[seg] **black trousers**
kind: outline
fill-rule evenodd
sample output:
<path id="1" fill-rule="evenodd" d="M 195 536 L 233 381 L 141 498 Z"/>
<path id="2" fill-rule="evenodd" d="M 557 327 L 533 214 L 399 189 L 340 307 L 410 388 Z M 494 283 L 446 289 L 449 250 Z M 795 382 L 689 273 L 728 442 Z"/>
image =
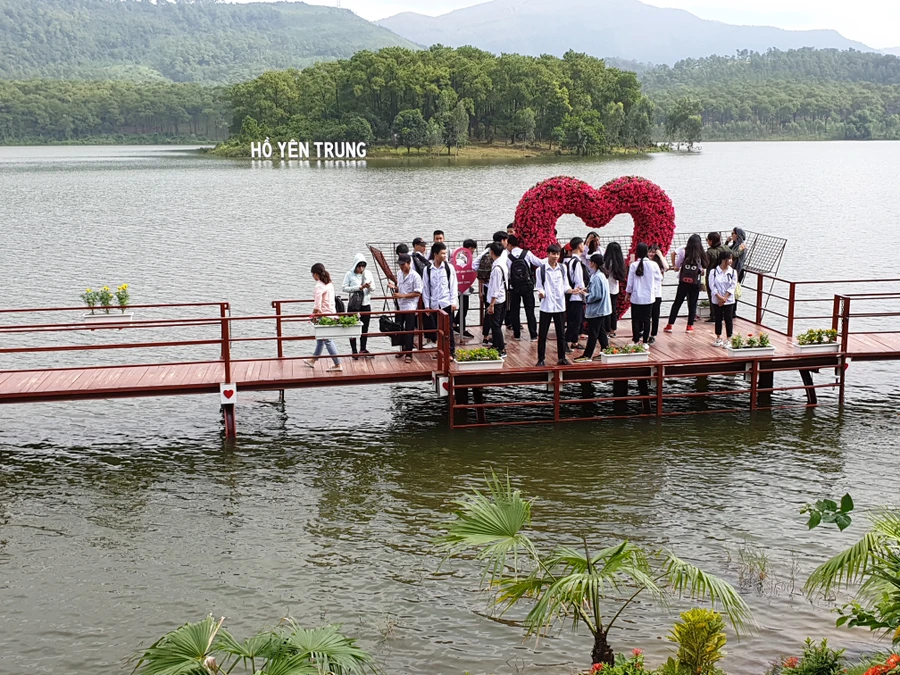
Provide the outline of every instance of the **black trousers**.
<path id="1" fill-rule="evenodd" d="M 722 305 L 714 304 L 712 306 L 715 323 L 715 333 L 717 337 L 722 335 L 722 325 L 724 320 L 727 338 L 731 338 L 733 333 L 733 305 Z"/>
<path id="2" fill-rule="evenodd" d="M 658 334 L 661 310 L 662 298 L 658 296 L 652 306 L 651 317 L 651 336 L 654 337 Z"/>
<path id="3" fill-rule="evenodd" d="M 425 333 L 425 340 L 428 341 L 436 342 L 437 338 L 436 332 L 434 332 L 437 326 L 435 318 L 432 314 L 428 313 L 422 315 L 422 326 L 424 331 L 429 331 Z M 420 309 L 424 309 L 424 305 L 420 303 Z"/>
<path id="4" fill-rule="evenodd" d="M 700 290 L 699 284 L 679 282 L 677 289 L 675 298 L 669 315 L 668 324 L 674 325 L 683 304 L 686 298 L 688 305 L 688 325 L 693 326 L 695 320 Z"/>
<path id="5" fill-rule="evenodd" d="M 360 349 L 364 351 L 366 350 L 367 342 L 367 335 L 369 328 L 371 319 L 371 315 L 362 315 L 360 318 L 362 325 L 362 333 L 360 341 Z M 350 341 L 351 349 L 353 354 L 357 354 L 357 340 L 351 337 Z M 372 311 L 371 306 L 363 306 L 359 311 L 368 313 Z"/>
<path id="6" fill-rule="evenodd" d="M 487 284 L 482 286 L 480 295 L 483 308 L 482 329 L 482 339 L 484 340 L 489 339 L 489 336 L 492 335 L 492 320 L 487 311 L 487 308 L 489 304 L 486 300 L 486 296 L 488 287 Z"/>
<path id="7" fill-rule="evenodd" d="M 450 346 L 450 350 L 451 356 L 455 354 L 455 334 L 452 329 L 452 324 L 451 329 L 449 335 Z M 451 306 L 447 306 L 440 309 L 451 317 L 454 315 L 453 314 Z M 439 315 L 435 313 L 433 317 L 434 324 L 436 328 L 438 324 L 438 319 Z"/>
<path id="8" fill-rule="evenodd" d="M 618 302 L 619 294 L 610 294 L 612 313 L 606 317 L 606 333 L 617 332 L 617 328 L 619 312 Z"/>
<path id="9" fill-rule="evenodd" d="M 467 316 L 470 304 L 469 298 L 470 298 L 469 294 L 462 294 L 461 296 L 460 309 L 454 317 L 454 327 L 458 330 L 463 316 L 466 318 L 465 330 L 468 331 L 470 324 L 468 323 Z"/>
<path id="10" fill-rule="evenodd" d="M 548 313 L 541 311 L 540 313 L 538 347 L 538 359 L 544 362 L 546 355 L 546 344 L 551 321 L 555 327 L 558 357 L 558 360 L 563 361 L 566 357 L 566 349 L 564 325 L 565 312 Z"/>
<path id="11" fill-rule="evenodd" d="M 417 327 L 417 314 L 404 312 L 397 315 L 398 321 L 402 326 L 404 331 L 415 331 Z M 414 345 L 416 334 L 410 333 L 403 336 L 404 340 L 402 350 L 408 352 L 412 352 Z"/>
<path id="12" fill-rule="evenodd" d="M 566 341 L 571 344 L 577 344 L 584 317 L 584 301 L 569 300 L 567 307 L 566 332 Z"/>
<path id="13" fill-rule="evenodd" d="M 495 304 L 494 313 L 488 315 L 491 319 L 492 348 L 502 353 L 505 349 L 505 342 L 503 332 L 504 324 L 507 314 L 507 306 L 505 302 L 501 304 Z"/>
<path id="14" fill-rule="evenodd" d="M 634 343 L 642 340 L 646 343 L 649 341 L 651 329 L 651 319 L 653 304 L 631 304 L 632 335 Z"/>
<path id="15" fill-rule="evenodd" d="M 515 338 L 521 338 L 521 333 L 520 308 L 524 306 L 525 315 L 530 338 L 534 339 L 538 337 L 537 322 L 535 312 L 535 297 L 533 291 L 521 294 L 514 290 L 510 290 L 510 305 L 509 314 L 511 315 L 513 334 Z"/>
<path id="16" fill-rule="evenodd" d="M 604 317 L 595 317 L 587 319 L 588 325 L 588 338 L 583 357 L 588 358 L 592 357 L 598 341 L 602 349 L 606 349 L 609 345 L 607 333 L 605 328 L 608 320 L 608 316 Z"/>

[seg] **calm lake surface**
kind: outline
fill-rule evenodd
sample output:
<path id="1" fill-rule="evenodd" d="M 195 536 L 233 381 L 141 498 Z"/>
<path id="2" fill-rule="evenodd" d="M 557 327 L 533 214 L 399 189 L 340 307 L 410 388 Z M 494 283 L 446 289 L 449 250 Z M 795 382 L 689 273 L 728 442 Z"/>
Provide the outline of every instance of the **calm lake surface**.
<path id="1" fill-rule="evenodd" d="M 272 394 L 246 394 L 238 409 L 238 442 L 225 446 L 215 397 L 0 406 L 0 672 L 121 673 L 121 658 L 184 621 L 225 614 L 233 632 L 243 635 L 290 614 L 307 625 L 338 621 L 374 653 L 387 674 L 568 673 L 589 663 L 590 639 L 563 629 L 534 650 L 520 629 L 485 620 L 475 563 L 459 560 L 441 569 L 429 542 L 454 499 L 492 468 L 510 472 L 526 494 L 536 496 L 535 525 L 543 541 L 572 544 L 583 535 L 600 545 L 628 538 L 651 547 L 666 547 L 739 585 L 742 555 L 766 553 L 770 570 L 764 584 L 744 586 L 760 629 L 755 637 L 730 643 L 724 669 L 737 675 L 759 673 L 779 654 L 798 654 L 805 637 L 825 637 L 857 654 L 877 644 L 868 633 L 836 630 L 828 603 L 810 604 L 799 591 L 810 570 L 862 532 L 807 531 L 798 509 L 806 502 L 851 491 L 860 510 L 897 500 L 900 389 L 894 365 L 852 365 L 847 406 L 757 415 L 726 415 L 449 433 L 444 412 L 425 385 L 288 392 L 283 408 Z M 381 164 L 285 167 L 211 159 L 173 148 L 0 148 L 0 267 L 5 278 L 2 306 L 70 306 L 86 285 L 130 283 L 134 303 L 229 300 L 235 315 L 269 314 L 272 299 L 311 296 L 310 265 L 322 260 L 339 279 L 367 241 L 407 240 L 441 227 L 451 239 L 486 237 L 509 222 L 519 198 L 534 182 L 567 173 L 597 185 L 623 174 L 640 174 L 664 186 L 675 203 L 680 231 L 722 230 L 736 226 L 789 238 L 781 273 L 792 279 L 895 274 L 900 144 L 880 143 L 706 144 L 702 153 L 577 162 Z M 648 603 L 636 606 L 612 641 L 618 652 L 641 646 L 654 666 L 667 656 L 672 615 Z M 566 237 L 585 231 L 577 218 L 563 218 L 559 232 Z M 620 216 L 606 230 L 629 235 L 631 220 Z"/>

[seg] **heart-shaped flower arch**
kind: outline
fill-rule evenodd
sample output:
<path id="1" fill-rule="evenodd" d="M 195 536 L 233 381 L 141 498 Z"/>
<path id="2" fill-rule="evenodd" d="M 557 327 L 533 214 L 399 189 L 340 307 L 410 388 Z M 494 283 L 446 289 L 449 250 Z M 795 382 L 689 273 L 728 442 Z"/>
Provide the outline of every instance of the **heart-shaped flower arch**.
<path id="1" fill-rule="evenodd" d="M 675 230 L 675 212 L 671 200 L 657 184 L 640 177 L 628 176 L 615 179 L 597 189 L 574 177 L 560 176 L 542 182 L 533 187 L 522 197 L 516 210 L 515 223 L 516 232 L 523 245 L 544 258 L 548 246 L 557 242 L 556 223 L 561 215 L 570 214 L 580 217 L 590 229 L 599 229 L 607 224 L 617 215 L 626 213 L 632 216 L 634 225 L 631 247 L 625 255 L 627 263 L 629 255 L 635 252 L 638 243 L 657 244 L 665 254 L 670 249 Z M 628 307 L 622 297 L 619 303 L 619 315 L 623 315 Z"/>

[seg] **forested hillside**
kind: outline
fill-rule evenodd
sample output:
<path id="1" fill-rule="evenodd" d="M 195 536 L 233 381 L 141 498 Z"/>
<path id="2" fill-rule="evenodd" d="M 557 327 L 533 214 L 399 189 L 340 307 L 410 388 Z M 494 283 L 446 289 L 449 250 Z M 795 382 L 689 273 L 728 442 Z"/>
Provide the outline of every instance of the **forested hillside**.
<path id="1" fill-rule="evenodd" d="M 300 68 L 319 60 L 348 57 L 360 50 L 396 46 L 415 47 L 412 43 L 345 10 L 292 2 L 238 4 L 183 0 L 155 3 L 137 0 L 0 0 L 0 79 L 28 79 L 37 78 L 166 80 L 181 82 L 231 83 L 249 79 L 271 69 Z"/>
<path id="2" fill-rule="evenodd" d="M 645 91 L 659 106 L 661 127 L 675 104 L 690 102 L 703 121 L 703 137 L 709 140 L 804 139 L 900 139 L 900 57 L 852 51 L 804 49 L 782 52 L 773 50 L 766 53 L 741 52 L 731 57 L 717 56 L 681 61 L 673 67 L 661 66 L 642 72 L 641 79 Z"/>
<path id="3" fill-rule="evenodd" d="M 473 48 L 434 47 L 419 51 L 391 48 L 375 52 L 362 52 L 345 61 L 319 63 L 302 71 L 271 72 L 232 89 L 234 145 L 249 147 L 249 143 L 268 136 L 273 139 L 395 140 L 403 147 L 458 147 L 471 138 L 483 141 L 556 143 L 582 154 L 593 154 L 614 146 L 646 147 L 651 141 L 653 105 L 642 93 L 635 74 L 608 67 L 599 59 L 569 51 L 562 59 L 546 55 L 540 58 L 509 54 L 498 56 Z"/>

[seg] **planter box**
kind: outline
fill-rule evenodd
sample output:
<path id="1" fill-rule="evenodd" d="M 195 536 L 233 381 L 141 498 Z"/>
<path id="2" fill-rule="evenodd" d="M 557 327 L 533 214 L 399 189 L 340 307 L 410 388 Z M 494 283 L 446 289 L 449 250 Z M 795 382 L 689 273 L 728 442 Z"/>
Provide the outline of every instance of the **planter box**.
<path id="1" fill-rule="evenodd" d="M 711 309 L 709 306 L 705 307 L 702 307 L 698 305 L 696 314 L 696 318 L 700 318 L 705 319 L 711 317 Z"/>
<path id="2" fill-rule="evenodd" d="M 763 347 L 734 349 L 729 346 L 726 349 L 728 356 L 734 358 L 755 358 L 771 356 L 775 354 L 775 347 Z"/>
<path id="3" fill-rule="evenodd" d="M 500 359 L 500 360 L 456 362 L 456 366 L 459 371 L 484 371 L 499 370 L 503 368 L 504 360 Z"/>
<path id="4" fill-rule="evenodd" d="M 804 345 L 795 344 L 795 349 L 799 350 L 802 353 L 836 353 L 840 351 L 840 342 L 834 342 L 832 343 L 827 343 Z"/>
<path id="5" fill-rule="evenodd" d="M 649 361 L 650 351 L 646 351 L 644 352 L 612 354 L 601 353 L 601 364 L 622 364 L 643 363 Z"/>
<path id="6" fill-rule="evenodd" d="M 90 314 L 84 314 L 82 320 L 86 322 L 103 323 L 113 323 L 130 322 L 133 320 L 134 312 L 126 312 L 124 313 L 117 311 L 107 314 L 101 311 L 100 313 Z"/>
<path id="7" fill-rule="evenodd" d="M 314 325 L 314 332 L 316 339 L 336 339 L 359 338 L 362 334 L 362 323 L 356 325 L 347 327 L 343 326 L 326 326 Z"/>

